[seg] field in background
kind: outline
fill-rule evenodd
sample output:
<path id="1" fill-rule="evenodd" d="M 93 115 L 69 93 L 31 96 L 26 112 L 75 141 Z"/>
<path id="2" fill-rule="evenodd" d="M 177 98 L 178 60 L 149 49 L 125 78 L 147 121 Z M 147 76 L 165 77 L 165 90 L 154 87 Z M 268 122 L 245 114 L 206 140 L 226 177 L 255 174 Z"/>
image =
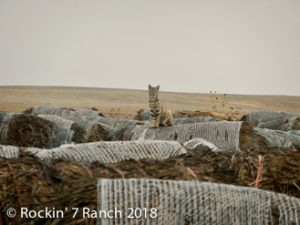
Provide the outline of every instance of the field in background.
<path id="1" fill-rule="evenodd" d="M 0 111 L 14 112 L 18 113 L 23 111 L 27 108 L 40 105 L 52 105 L 76 108 L 87 107 L 91 108 L 94 107 L 106 115 L 113 114 L 118 117 L 125 117 L 132 118 L 140 108 L 148 109 L 148 93 L 145 86 L 145 91 L 120 89 L 94 88 L 60 87 L 25 87 L 3 86 L 0 89 Z M 161 101 L 172 110 L 184 110 L 215 111 L 223 114 L 230 113 L 234 113 L 243 114 L 252 111 L 262 110 L 285 111 L 293 113 L 300 114 L 300 96 L 260 96 L 220 94 L 214 94 L 210 93 L 204 94 L 199 94 L 165 92 L 161 91 Z"/>

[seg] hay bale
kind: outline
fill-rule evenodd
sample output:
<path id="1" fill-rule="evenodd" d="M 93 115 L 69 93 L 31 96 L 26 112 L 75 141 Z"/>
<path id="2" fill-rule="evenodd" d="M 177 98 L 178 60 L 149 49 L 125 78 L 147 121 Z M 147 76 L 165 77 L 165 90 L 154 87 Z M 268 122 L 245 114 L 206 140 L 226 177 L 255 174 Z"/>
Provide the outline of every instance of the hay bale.
<path id="1" fill-rule="evenodd" d="M 25 147 L 29 147 L 50 148 L 59 146 L 62 144 L 71 143 L 74 133 L 74 131 L 66 129 L 62 127 L 56 125 L 52 122 L 38 117 L 33 115 L 20 114 L 16 114 L 0 113 L 0 119 L 1 137 L 0 144 L 20 146 Z"/>
<path id="2" fill-rule="evenodd" d="M 87 123 L 97 119 L 97 118 L 101 117 L 101 114 L 95 110 L 83 108 L 84 109 L 75 109 L 77 110 L 60 107 L 48 105 L 44 106 L 38 106 L 34 107 L 30 110 L 26 110 L 25 112 L 30 112 L 35 115 L 56 115 L 68 120 L 70 120 L 77 123 L 78 125 L 84 129 Z"/>
<path id="3" fill-rule="evenodd" d="M 105 164 L 118 162 L 131 159 L 137 160 L 144 159 L 148 159 L 163 160 L 175 156 L 187 153 L 185 149 L 177 142 L 171 141 L 121 141 L 117 141 L 115 142 L 97 142 L 81 144 L 70 144 L 51 149 L 40 149 L 32 148 L 22 149 L 22 151 L 34 154 L 35 156 L 48 163 L 53 159 L 62 159 L 80 162 L 96 162 Z M 0 156 L 4 158 L 18 158 L 21 150 L 17 147 L 9 146 L 0 146 Z"/>
<path id="4" fill-rule="evenodd" d="M 57 148 L 46 151 L 44 150 L 37 153 L 36 156 L 42 159 L 42 160 L 56 158 L 69 159 L 67 160 L 82 162 L 97 162 L 105 164 L 118 162 L 131 159 L 137 160 L 144 159 L 148 159 L 163 160 L 168 158 L 186 153 L 186 151 L 178 142 L 166 141 L 129 141 L 125 142 L 119 141 L 114 142 L 98 142 L 83 144 L 71 145 L 67 145 Z"/>
<path id="5" fill-rule="evenodd" d="M 219 151 L 219 150 L 213 143 L 209 142 L 208 141 L 201 138 L 194 138 L 184 143 L 183 146 L 184 146 L 189 149 L 193 151 L 199 152 L 210 151 Z"/>
<path id="6" fill-rule="evenodd" d="M 14 114 L 10 114 L 6 112 L 0 112 L 0 139 L 1 143 L 5 142 L 7 137 L 7 133 L 9 128 L 9 126 L 11 119 Z"/>
<path id="7" fill-rule="evenodd" d="M 175 125 L 193 123 L 203 122 L 214 121 L 220 121 L 220 119 L 213 117 L 210 116 L 215 114 L 207 113 L 201 113 L 198 111 L 194 112 L 186 110 L 180 110 L 182 111 L 177 111 L 173 112 L 174 123 Z M 142 109 L 138 111 L 136 116 L 135 117 L 136 120 L 144 121 L 148 121 L 150 116 L 150 112 L 151 111 Z"/>
<path id="8" fill-rule="evenodd" d="M 146 125 L 142 126 L 138 126 L 126 129 L 124 133 L 123 140 L 176 140 L 183 144 L 185 142 L 195 138 L 201 138 L 212 143 L 220 150 L 237 150 L 261 152 L 265 152 L 268 146 L 268 143 L 263 136 L 253 129 L 251 125 L 246 122 L 236 122 L 220 121 L 218 122 L 204 122 L 200 123 L 179 125 L 171 127 L 148 128 Z"/>
<path id="9" fill-rule="evenodd" d="M 196 117 L 186 117 L 174 119 L 174 125 L 179 125 L 195 123 L 205 122 L 216 121 L 220 121 L 219 119 L 212 117 L 198 116 Z"/>
<path id="10" fill-rule="evenodd" d="M 78 132 L 75 132 L 74 137 L 77 143 L 89 141 L 112 140 L 116 140 L 120 136 L 122 136 L 122 132 L 123 128 L 137 125 L 138 124 L 144 124 L 143 122 L 135 120 L 114 118 L 108 118 L 101 116 L 101 113 L 92 109 L 88 109 L 84 108 L 76 110 L 53 106 L 39 106 L 31 108 L 30 112 L 37 115 L 44 115 L 59 116 L 67 120 L 72 121 L 77 124 L 76 129 Z M 116 129 L 113 132 L 112 129 Z M 111 134 L 108 137 L 107 134 Z"/>
<path id="11" fill-rule="evenodd" d="M 179 118 L 186 117 L 191 113 L 194 111 L 188 110 L 176 110 L 178 111 L 174 111 L 173 114 L 173 118 Z"/>
<path id="12" fill-rule="evenodd" d="M 93 124 L 89 131 L 88 136 L 88 142 L 104 141 L 108 141 L 111 139 L 109 134 L 114 128 L 111 126 L 104 124 L 100 123 L 96 123 L 94 124 Z"/>
<path id="13" fill-rule="evenodd" d="M 126 119 L 110 118 L 100 118 L 98 119 L 93 121 L 87 124 L 85 128 L 87 130 L 88 136 L 87 140 L 90 142 L 95 141 L 112 141 L 123 140 L 123 136 L 124 132 L 127 128 L 133 127 L 137 125 L 141 125 L 145 124 L 145 123 L 135 120 Z"/>
<path id="14" fill-rule="evenodd" d="M 295 130 L 299 130 L 300 132 L 300 116 L 295 116 L 286 120 L 283 126 L 283 129 L 281 130 L 288 131 Z"/>
<path id="15" fill-rule="evenodd" d="M 66 211 L 64 218 L 47 220 L 51 224 L 95 224 L 95 219 L 82 218 L 81 214 L 83 207 L 97 210 L 96 186 L 98 178 L 142 178 L 168 180 L 197 180 L 205 182 L 210 182 L 248 186 L 253 187 L 257 175 L 258 161 L 258 154 L 250 152 L 224 151 L 216 152 L 210 151 L 203 153 L 193 153 L 193 152 L 164 160 L 142 160 L 138 161 L 132 160 L 103 165 L 98 163 L 86 164 L 53 159 L 49 165 L 45 165 L 40 159 L 32 155 L 22 154 L 18 159 L 0 159 L 0 187 L 1 191 L 0 200 L 0 206 L 2 210 L 2 223 L 15 225 L 22 224 L 44 224 L 46 220 L 40 218 L 30 219 L 20 219 L 18 215 L 13 219 L 7 217 L 4 213 L 10 207 L 18 208 L 22 205 L 37 210 L 46 207 L 60 209 L 75 207 L 79 208 L 79 216 L 73 217 L 73 211 Z M 264 156 L 259 188 L 300 198 L 300 193 L 297 187 L 300 183 L 300 152 L 290 151 L 282 151 L 275 149 L 269 149 Z M 274 224 L 278 224 L 279 210 L 277 210 L 277 215 L 274 219 Z M 211 196 L 219 196 L 214 192 Z M 241 213 L 236 210 L 236 214 Z"/>
<path id="16" fill-rule="evenodd" d="M 268 146 L 268 144 L 267 140 L 256 131 L 254 129 L 248 122 L 243 122 L 240 131 L 240 138 L 239 136 L 240 149 L 244 151 L 249 151 L 262 153 L 267 151 L 270 146 Z"/>
<path id="17" fill-rule="evenodd" d="M 295 135 L 287 132 L 277 130 L 273 130 L 262 128 L 254 128 L 255 131 L 260 135 L 264 137 L 267 141 L 269 146 L 273 147 L 286 148 L 292 148 L 299 149 L 300 151 L 300 136 Z"/>
<path id="18" fill-rule="evenodd" d="M 76 143 L 82 143 L 86 142 L 86 137 L 85 139 L 86 131 L 82 128 L 76 123 L 71 120 L 68 120 L 56 115 L 45 115 L 41 114 L 43 115 L 38 115 L 38 117 L 48 120 L 52 122 L 58 126 L 65 128 L 65 129 L 74 131 L 74 135 L 73 136 L 72 141 Z"/>
<path id="19" fill-rule="evenodd" d="M 173 127 L 161 127 L 154 129 L 147 126 L 137 126 L 133 128 L 127 129 L 124 134 L 124 140 L 175 140 L 181 143 L 183 143 L 194 138 L 202 138 L 212 143 L 216 146 L 221 150 L 231 149 L 234 150 L 239 150 L 239 138 L 240 128 L 242 124 L 241 122 L 231 122 L 223 121 L 221 122 L 207 122 L 190 124 L 171 126 Z"/>
<path id="20" fill-rule="evenodd" d="M 271 224 L 275 221 L 282 225 L 297 224 L 300 218 L 300 199 L 287 196 L 287 195 L 246 187 L 239 187 L 232 185 L 190 181 L 178 181 L 154 179 L 98 179 L 98 210 L 105 211 L 116 208 L 123 212 L 127 212 L 130 209 L 147 208 L 156 218 L 143 217 L 130 219 L 124 216 L 109 220 L 109 224 L 125 224 L 129 222 L 134 222 L 134 224 L 144 224 L 150 220 L 153 224 L 161 225 L 172 224 L 205 224 L 209 225 L 222 224 Z M 98 218 L 98 222 L 103 221 L 103 219 Z M 155 210 L 155 215 L 150 209 Z M 274 209 L 278 209 L 277 213 Z"/>
<path id="21" fill-rule="evenodd" d="M 19 156 L 19 147 L 15 146 L 4 145 L 0 145 L 0 157 L 3 158 L 9 159 L 12 158 L 18 158 Z"/>
<path id="22" fill-rule="evenodd" d="M 258 111 L 256 112 L 252 112 L 243 116 L 240 120 L 249 122 L 252 126 L 260 128 L 265 128 L 275 130 L 284 130 L 282 131 L 294 130 L 298 128 L 300 129 L 300 116 L 298 115 L 293 114 L 285 112 L 263 111 Z"/>
<path id="23" fill-rule="evenodd" d="M 298 136 L 300 136 L 300 130 L 292 130 L 287 132 L 289 134 L 290 134 Z"/>
<path id="24" fill-rule="evenodd" d="M 0 145 L 0 158 L 10 159 L 15 158 L 19 158 L 21 154 L 22 151 L 31 154 L 37 154 L 38 152 L 44 150 L 40 148 L 26 147 L 28 148 L 21 148 L 17 146 L 5 145 Z"/>

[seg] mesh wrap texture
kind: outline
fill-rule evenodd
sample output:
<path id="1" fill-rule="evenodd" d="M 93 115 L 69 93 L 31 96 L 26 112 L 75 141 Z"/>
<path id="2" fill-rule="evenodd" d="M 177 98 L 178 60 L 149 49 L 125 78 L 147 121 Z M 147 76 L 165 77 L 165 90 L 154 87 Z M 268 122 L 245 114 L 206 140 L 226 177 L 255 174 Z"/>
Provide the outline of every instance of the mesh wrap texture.
<path id="1" fill-rule="evenodd" d="M 266 139 L 269 145 L 273 147 L 288 148 L 296 147 L 300 148 L 300 136 L 296 135 L 292 133 L 282 131 L 278 130 L 274 130 L 262 128 L 254 128 L 255 131 Z"/>
<path id="2" fill-rule="evenodd" d="M 142 224 L 165 225 L 183 225 L 187 224 L 204 225 L 228 225 L 232 224 L 247 225 L 263 225 L 268 224 L 291 225 L 293 224 L 298 225 L 300 220 L 300 200 L 283 194 L 246 187 L 240 187 L 232 185 L 187 181 L 179 181 L 148 179 L 98 179 L 98 210 L 105 210 L 116 209 L 122 211 L 122 217 L 111 219 L 98 218 L 97 224 L 105 225 L 108 224 Z M 131 219 L 127 219 L 128 208 L 146 208 L 148 212 L 153 208 L 157 209 L 157 218 L 144 217 Z"/>
<path id="3" fill-rule="evenodd" d="M 124 136 L 124 140 L 176 140 L 181 143 L 183 143 L 194 138 L 201 138 L 206 140 L 212 143 L 221 150 L 239 150 L 239 138 L 240 130 L 242 122 L 234 122 L 221 121 L 217 122 L 206 122 L 191 124 L 180 125 L 169 127 L 150 128 L 147 126 L 137 126 L 134 128 L 130 128 L 126 130 Z"/>
<path id="4" fill-rule="evenodd" d="M 113 163 L 131 159 L 139 160 L 142 159 L 151 159 L 162 160 L 173 156 L 177 156 L 186 153 L 186 151 L 178 142 L 170 141 L 124 141 L 126 142 L 119 141 L 114 142 L 96 142 L 92 143 L 64 145 L 56 148 L 50 149 L 22 148 L 24 151 L 34 153 L 39 158 L 43 160 L 50 160 L 53 158 L 65 159 L 73 161 L 85 162 Z M 19 156 L 19 148 L 12 146 L 0 146 L 0 156 L 7 158 L 15 158 Z"/>

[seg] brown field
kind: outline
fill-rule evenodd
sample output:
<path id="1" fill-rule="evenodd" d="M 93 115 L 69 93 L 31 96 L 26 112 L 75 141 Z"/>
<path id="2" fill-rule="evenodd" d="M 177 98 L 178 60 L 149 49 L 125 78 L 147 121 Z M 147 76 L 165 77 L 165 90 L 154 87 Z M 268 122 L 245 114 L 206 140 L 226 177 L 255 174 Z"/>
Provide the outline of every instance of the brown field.
<path id="1" fill-rule="evenodd" d="M 61 87 L 45 87 L 13 86 L 2 86 L 0 89 L 0 111 L 14 112 L 18 113 L 23 111 L 27 108 L 40 105 L 52 105 L 75 108 L 86 107 L 95 107 L 101 112 L 107 115 L 112 112 L 118 112 L 117 117 L 133 117 L 140 108 L 148 109 L 148 98 L 147 91 L 119 89 L 95 88 Z M 300 114 L 300 96 L 279 96 L 235 95 L 227 94 L 225 98 L 223 94 L 181 93 L 165 92 L 161 91 L 161 99 L 163 103 L 173 110 L 187 110 L 214 111 L 222 114 L 235 112 L 241 115 L 251 111 L 263 110 L 284 111 Z"/>

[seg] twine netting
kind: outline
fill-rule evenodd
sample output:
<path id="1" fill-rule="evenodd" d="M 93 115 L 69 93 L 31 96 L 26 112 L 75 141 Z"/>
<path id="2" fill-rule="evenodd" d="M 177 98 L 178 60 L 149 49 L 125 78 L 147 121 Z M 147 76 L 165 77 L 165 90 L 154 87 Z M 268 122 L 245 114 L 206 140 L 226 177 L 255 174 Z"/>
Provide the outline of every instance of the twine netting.
<path id="1" fill-rule="evenodd" d="M 6 140 L 7 134 L 9 127 L 10 122 L 12 117 L 13 117 L 14 114 L 12 114 L 4 112 L 0 112 L 0 137 L 1 142 L 4 142 Z"/>
<path id="2" fill-rule="evenodd" d="M 66 129 L 71 129 L 71 127 L 74 122 L 70 120 L 68 120 L 56 115 L 45 115 L 41 114 L 43 115 L 38 115 L 39 117 L 50 121 L 61 127 L 62 127 Z"/>
<path id="3" fill-rule="evenodd" d="M 70 109 L 59 107 L 48 105 L 50 106 L 41 106 L 33 107 L 32 112 L 33 114 L 42 115 L 40 114 L 47 115 L 56 115 L 61 117 L 65 119 L 73 121 L 77 123 L 83 128 L 87 130 L 94 124 L 98 123 L 102 123 L 113 127 L 118 127 L 133 126 L 137 124 L 137 123 L 141 124 L 142 122 L 140 121 L 124 119 L 116 118 L 111 118 L 103 117 L 99 115 L 99 112 L 89 109 L 84 108 L 78 109 Z"/>
<path id="4" fill-rule="evenodd" d="M 137 127 L 127 129 L 124 134 L 124 140 L 177 140 L 178 142 L 183 143 L 194 138 L 201 138 L 206 140 L 212 143 L 221 150 L 231 149 L 232 150 L 239 150 L 239 142 L 240 130 L 242 122 L 234 122 L 220 121 L 218 122 L 207 122 L 181 125 L 169 127 L 161 127 L 154 129 L 147 126 L 135 126 Z"/>
<path id="5" fill-rule="evenodd" d="M 296 117 L 297 117 L 297 115 L 285 112 L 267 111 L 258 111 L 256 112 L 251 112 L 243 117 L 242 119 L 249 122 L 253 125 L 259 128 L 265 128 L 275 130 L 284 130 L 286 129 L 285 124 L 286 120 L 292 119 Z"/>
<path id="6" fill-rule="evenodd" d="M 255 131 L 266 139 L 269 145 L 273 147 L 287 148 L 291 148 L 295 147 L 300 148 L 300 136 L 290 133 L 278 130 L 274 130 L 263 128 L 254 128 Z"/>
<path id="7" fill-rule="evenodd" d="M 201 138 L 196 138 L 192 139 L 184 143 L 183 146 L 184 146 L 190 149 L 191 150 L 195 150 L 193 149 L 199 148 L 203 150 L 219 151 L 219 150 L 215 145 L 210 142 L 208 142 L 208 141 Z"/>
<path id="8" fill-rule="evenodd" d="M 108 224 L 139 224 L 172 225 L 198 224 L 209 225 L 225 225 L 232 224 L 247 225 L 251 224 L 260 225 L 270 224 L 289 225 L 298 225 L 300 221 L 300 200 L 283 194 L 251 188 L 231 185 L 201 182 L 148 179 L 98 179 L 97 189 L 98 195 L 98 211 L 118 210 L 122 212 L 122 217 L 118 214 L 112 219 L 98 218 L 97 224 L 105 225 Z M 127 218 L 132 210 L 130 209 L 134 209 L 134 218 Z M 140 217 L 139 209 L 143 209 Z"/>
<path id="9" fill-rule="evenodd" d="M 194 123 L 206 122 L 215 121 L 220 121 L 219 119 L 211 117 L 202 116 L 198 116 L 196 117 L 186 117 L 174 119 L 174 124 L 177 125 L 187 124 Z"/>
<path id="10" fill-rule="evenodd" d="M 80 144 L 76 144 L 65 145 L 52 149 L 23 148 L 25 152 L 30 152 L 42 160 L 48 161 L 54 158 L 57 159 L 66 159 L 71 161 L 84 162 L 97 162 L 105 164 L 108 163 L 113 163 L 131 159 L 139 160 L 142 159 L 150 159 L 161 160 L 187 153 L 185 149 L 177 142 L 171 141 L 142 141 L 144 142 L 136 141 L 118 141 L 114 142 L 99 142 Z M 18 158 L 20 150 L 18 147 L 10 146 L 0 146 L 0 156 L 7 158 Z"/>
<path id="11" fill-rule="evenodd" d="M 63 144 L 71 143 L 74 135 L 74 131 L 59 125 L 49 120 L 32 115 L 20 114 L 13 114 L 2 112 L 0 112 L 0 144 L 8 144 L 20 146 L 31 146 L 51 148 L 59 146 Z M 34 145 L 38 144 L 39 146 Z"/>
<path id="12" fill-rule="evenodd" d="M 30 147 L 24 148 L 25 147 L 20 147 L 9 145 L 0 145 L 0 157 L 3 158 L 10 159 L 15 158 L 19 158 L 20 154 L 20 151 L 23 150 L 25 152 L 27 152 L 35 154 L 43 150 L 44 149 Z"/>

